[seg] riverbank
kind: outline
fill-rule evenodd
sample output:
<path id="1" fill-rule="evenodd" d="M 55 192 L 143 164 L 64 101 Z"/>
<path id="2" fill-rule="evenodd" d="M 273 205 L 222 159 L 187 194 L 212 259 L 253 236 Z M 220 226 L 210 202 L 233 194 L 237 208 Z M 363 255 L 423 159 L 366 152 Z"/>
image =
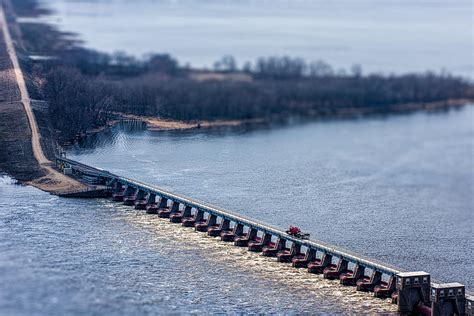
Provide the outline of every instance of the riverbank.
<path id="1" fill-rule="evenodd" d="M 114 121 L 114 124 L 124 120 L 130 120 L 139 121 L 145 123 L 148 129 L 154 131 L 160 131 L 183 130 L 206 128 L 225 127 L 234 127 L 246 124 L 257 124 L 264 123 L 266 119 L 230 120 L 196 120 L 188 121 L 167 119 L 148 116 L 143 116 L 114 112 L 113 114 L 117 116 L 118 120 Z"/>
<path id="2" fill-rule="evenodd" d="M 93 135 L 100 133 L 125 121 L 134 121 L 144 123 L 149 131 L 161 132 L 162 131 L 178 131 L 219 128 L 249 126 L 257 127 L 263 124 L 269 124 L 278 122 L 283 123 L 288 121 L 288 117 L 276 116 L 271 119 L 266 118 L 241 120 L 224 120 L 204 121 L 198 120 L 188 121 L 176 120 L 146 116 L 142 116 L 117 112 L 112 112 L 114 118 L 110 120 L 103 126 L 87 130 L 84 134 L 77 135 L 76 139 L 70 142 L 61 143 L 66 148 L 74 143 L 87 137 Z M 413 113 L 417 111 L 432 112 L 444 111 L 465 106 L 474 106 L 474 100 L 468 99 L 453 99 L 441 102 L 419 103 L 399 105 L 388 113 L 390 115 L 397 115 Z M 343 109 L 336 115 L 323 119 L 326 120 L 351 119 L 363 117 L 368 118 L 380 115 L 388 115 L 386 113 L 377 112 L 372 109 L 368 108 L 355 111 L 352 109 Z M 309 116 L 298 118 L 304 121 L 313 120 L 321 120 L 320 116 L 316 114 L 314 117 Z"/>
<path id="3" fill-rule="evenodd" d="M 113 120 L 108 125 L 101 128 L 88 131 L 88 133 L 95 134 L 115 125 L 120 122 L 129 120 L 142 122 L 146 124 L 148 130 L 155 131 L 189 130 L 191 129 L 229 127 L 236 127 L 244 125 L 255 125 L 267 123 L 274 121 L 282 121 L 286 118 L 281 116 L 276 116 L 272 119 L 265 118 L 255 119 L 229 120 L 215 120 L 209 121 L 203 120 L 185 121 L 160 118 L 149 116 L 144 116 L 115 112 L 111 113 L 118 118 Z M 450 99 L 445 101 L 430 102 L 424 103 L 412 103 L 397 105 L 388 114 L 403 114 L 417 111 L 436 112 L 465 106 L 474 105 L 474 99 Z M 363 116 L 368 117 L 382 114 L 382 112 L 375 111 L 371 108 L 361 109 L 355 110 L 348 107 L 348 109 L 342 109 L 330 118 L 335 119 L 349 119 Z M 316 114 L 314 117 L 316 119 L 320 117 Z"/>

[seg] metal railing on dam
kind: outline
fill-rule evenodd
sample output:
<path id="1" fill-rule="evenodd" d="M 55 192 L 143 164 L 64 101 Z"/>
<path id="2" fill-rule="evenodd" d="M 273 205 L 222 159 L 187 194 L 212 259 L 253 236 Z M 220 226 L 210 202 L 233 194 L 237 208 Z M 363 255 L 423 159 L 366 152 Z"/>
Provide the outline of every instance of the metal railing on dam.
<path id="1" fill-rule="evenodd" d="M 429 309 L 432 315 L 473 315 L 474 304 L 471 293 L 466 293 L 464 285 L 457 283 L 443 283 L 433 280 L 428 273 L 420 271 L 416 272 L 408 272 L 396 267 L 355 253 L 330 244 L 315 240 L 297 238 L 280 229 L 207 203 L 167 191 L 157 186 L 114 174 L 108 171 L 92 167 L 76 161 L 62 157 L 56 157 L 56 163 L 65 173 L 82 179 L 86 182 L 97 184 L 114 194 L 114 200 L 143 209 L 152 210 L 161 217 L 166 217 L 185 226 L 193 227 L 197 230 L 220 236 L 225 241 L 233 241 L 236 246 L 246 246 L 252 251 L 262 252 L 263 255 L 274 256 L 281 262 L 291 262 L 294 267 L 307 268 L 310 273 L 322 273 L 327 279 L 340 279 L 341 284 L 357 286 L 358 290 L 374 292 L 375 296 L 383 298 L 391 297 L 393 302 L 398 304 L 400 313 L 414 313 Z M 156 198 L 161 199 L 157 203 Z"/>

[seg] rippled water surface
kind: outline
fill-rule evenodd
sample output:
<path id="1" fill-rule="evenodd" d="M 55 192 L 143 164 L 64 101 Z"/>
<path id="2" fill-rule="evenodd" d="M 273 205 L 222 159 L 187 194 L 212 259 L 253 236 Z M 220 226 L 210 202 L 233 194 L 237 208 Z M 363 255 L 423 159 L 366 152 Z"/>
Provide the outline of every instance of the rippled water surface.
<path id="1" fill-rule="evenodd" d="M 409 115 L 346 121 L 315 122 L 292 126 L 208 130 L 184 132 L 152 132 L 127 126 L 114 128 L 69 151 L 69 157 L 124 175 L 159 185 L 170 190 L 213 203 L 283 228 L 296 223 L 315 237 L 407 269 L 430 271 L 435 278 L 445 281 L 460 281 L 473 290 L 474 282 L 472 256 L 473 250 L 474 106 L 459 110 L 433 114 L 421 113 Z M 87 200 L 58 198 L 32 188 L 12 185 L 7 177 L 0 184 L 0 312 L 7 315 L 122 314 L 177 312 L 307 312 L 311 313 L 394 312 L 396 308 L 388 302 L 306 273 L 193 231 L 107 200 Z"/>
<path id="2" fill-rule="evenodd" d="M 70 152 L 72 158 L 121 174 L 131 176 L 198 199 L 283 227 L 295 224 L 310 232 L 318 239 L 339 245 L 405 268 L 430 271 L 435 278 L 460 281 L 472 287 L 474 282 L 472 254 L 474 249 L 473 224 L 474 198 L 474 105 L 442 113 L 425 113 L 356 120 L 317 122 L 279 128 L 202 131 L 160 133 L 143 130 L 133 131 L 117 129 L 91 140 L 89 144 Z"/>
<path id="3" fill-rule="evenodd" d="M 473 61 L 472 0 L 340 0 L 336 1 L 316 0 L 139 0 L 132 1 L 114 0 L 42 0 L 45 4 L 56 12 L 51 20 L 60 25 L 62 29 L 78 33 L 87 46 L 110 52 L 122 50 L 139 55 L 149 52 L 169 52 L 184 63 L 188 62 L 195 66 L 212 66 L 214 61 L 226 54 L 234 54 L 241 63 L 261 56 L 276 55 L 299 56 L 309 60 L 324 59 L 338 68 L 342 67 L 347 69 L 354 63 L 362 64 L 365 70 L 371 72 L 406 72 L 431 70 L 438 71 L 444 68 L 453 73 L 473 78 L 474 66 Z"/>
<path id="4" fill-rule="evenodd" d="M 0 183 L 2 203 L 0 211 L 0 310 L 3 315 L 91 315 L 119 315 L 169 313 L 270 312 L 345 312 L 352 311 L 393 312 L 395 307 L 387 301 L 382 301 L 305 272 L 260 256 L 158 218 L 105 200 L 71 200 L 54 197 L 32 188 L 12 186 L 6 177 Z"/>

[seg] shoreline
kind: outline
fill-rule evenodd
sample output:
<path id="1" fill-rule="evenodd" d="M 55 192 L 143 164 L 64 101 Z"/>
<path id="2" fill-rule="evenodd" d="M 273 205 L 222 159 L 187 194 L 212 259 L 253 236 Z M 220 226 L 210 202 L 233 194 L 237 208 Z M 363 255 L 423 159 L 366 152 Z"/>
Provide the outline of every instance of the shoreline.
<path id="1" fill-rule="evenodd" d="M 259 118 L 253 119 L 245 119 L 237 120 L 239 119 L 227 120 L 222 119 L 214 120 L 190 120 L 192 121 L 176 120 L 163 118 L 148 116 L 143 116 L 114 112 L 113 114 L 120 118 L 111 124 L 114 125 L 123 120 L 134 120 L 142 122 L 146 124 L 149 131 L 169 131 L 178 130 L 203 129 L 207 129 L 217 127 L 234 127 L 246 124 L 257 124 L 267 122 L 268 119 Z"/>
<path id="2" fill-rule="evenodd" d="M 242 119 L 226 120 L 222 119 L 212 120 L 193 120 L 189 121 L 168 119 L 150 116 L 143 116 L 116 112 L 112 112 L 118 119 L 111 120 L 106 126 L 89 131 L 87 133 L 98 133 L 123 121 L 130 120 L 142 122 L 147 125 L 147 130 L 154 131 L 170 131 L 217 128 L 222 127 L 236 127 L 249 124 L 251 125 L 276 122 L 286 119 L 291 119 L 293 116 L 278 115 L 266 118 Z M 433 112 L 468 106 L 474 103 L 474 99 L 466 99 L 453 99 L 442 101 L 429 102 L 394 105 L 392 109 L 388 111 L 373 111 L 373 108 L 351 108 L 343 109 L 332 115 L 323 116 L 316 113 L 306 116 L 294 116 L 294 118 L 331 120 L 334 119 L 346 119 L 362 117 L 368 117 L 381 114 L 392 115 L 412 113 L 419 111 Z"/>
<path id="3" fill-rule="evenodd" d="M 474 100 L 468 99 L 451 99 L 451 100 L 422 103 L 411 103 L 394 106 L 392 110 L 388 111 L 373 111 L 373 108 L 367 108 L 351 109 L 353 108 L 342 109 L 337 114 L 327 115 L 321 115 L 315 112 L 313 115 L 293 116 L 276 115 L 268 118 L 245 119 L 239 120 L 195 120 L 189 121 L 175 120 L 149 116 L 142 116 L 117 112 L 111 113 L 116 117 L 109 121 L 106 125 L 89 130 L 82 134 L 72 141 L 62 142 L 61 147 L 66 148 L 76 143 L 80 140 L 100 133 L 112 128 L 121 122 L 132 121 L 141 122 L 145 124 L 148 131 L 157 132 L 176 131 L 207 130 L 215 128 L 236 128 L 246 125 L 255 126 L 265 124 L 280 123 L 294 119 L 299 119 L 303 121 L 325 121 L 349 119 L 360 119 L 378 116 L 401 115 L 414 113 L 421 111 L 429 113 L 460 108 L 466 106 L 474 106 Z"/>
<path id="4" fill-rule="evenodd" d="M 421 110 L 428 112 L 460 107 L 468 105 L 474 103 L 474 99 L 461 98 L 459 99 L 450 99 L 442 101 L 438 101 L 419 103 L 409 103 L 397 105 L 393 106 L 396 111 L 393 113 L 413 112 Z"/>

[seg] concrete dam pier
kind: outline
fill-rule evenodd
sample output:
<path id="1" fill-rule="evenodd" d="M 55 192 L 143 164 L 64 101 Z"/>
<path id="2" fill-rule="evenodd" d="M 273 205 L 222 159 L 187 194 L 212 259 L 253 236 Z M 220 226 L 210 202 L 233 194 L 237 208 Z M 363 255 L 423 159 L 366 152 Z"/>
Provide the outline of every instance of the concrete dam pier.
<path id="1" fill-rule="evenodd" d="M 294 268 L 307 269 L 308 273 L 322 274 L 326 279 L 337 280 L 343 285 L 356 287 L 358 291 L 372 292 L 375 297 L 391 299 L 392 303 L 397 304 L 399 312 L 403 315 L 474 315 L 474 294 L 466 292 L 464 285 L 457 283 L 443 283 L 432 279 L 429 273 L 421 271 L 407 271 L 317 240 L 301 239 L 288 234 L 282 230 L 212 205 L 166 191 L 156 186 L 113 174 L 105 170 L 96 168 L 62 157 L 56 157 L 56 166 L 66 174 L 90 185 L 91 189 L 81 192 L 71 192 L 62 196 L 77 197 L 107 197 L 118 203 L 122 203 L 162 218 L 167 218 L 173 223 L 192 228 L 213 237 L 220 237 L 221 241 L 232 243 L 238 247 L 245 247 L 250 251 L 260 253 L 264 256 L 273 257 L 279 262 L 291 264 Z"/>

